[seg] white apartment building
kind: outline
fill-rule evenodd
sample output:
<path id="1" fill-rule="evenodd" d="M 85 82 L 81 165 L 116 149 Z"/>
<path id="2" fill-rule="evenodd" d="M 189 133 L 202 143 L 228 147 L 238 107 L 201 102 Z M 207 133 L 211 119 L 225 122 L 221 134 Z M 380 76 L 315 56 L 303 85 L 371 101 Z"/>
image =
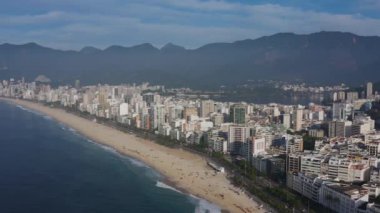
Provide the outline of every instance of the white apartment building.
<path id="1" fill-rule="evenodd" d="M 368 202 L 369 197 L 368 190 L 358 186 L 328 182 L 324 182 L 320 188 L 319 199 L 319 203 L 324 206 L 330 209 L 339 213 L 356 213 L 358 207 Z"/>
<path id="2" fill-rule="evenodd" d="M 296 191 L 306 197 L 314 201 L 315 202 L 319 202 L 319 191 L 322 184 L 322 182 L 326 179 L 323 177 L 319 177 L 316 175 L 307 175 L 301 172 L 298 173 L 288 174 L 287 186 L 292 189 Z"/>
<path id="3" fill-rule="evenodd" d="M 346 158 L 342 158 L 332 157 L 329 159 L 328 166 L 328 175 L 332 178 L 336 178 L 336 180 L 348 182 L 361 181 L 365 181 L 369 180 L 369 173 L 370 169 L 369 165 L 361 162 L 353 162 Z"/>
<path id="4" fill-rule="evenodd" d="M 316 155 L 310 154 L 301 157 L 301 172 L 311 175 L 312 174 L 316 175 L 320 175 L 321 173 L 321 165 L 324 159 L 325 158 L 321 155 Z"/>
<path id="5" fill-rule="evenodd" d="M 223 153 L 227 153 L 228 149 L 227 142 L 228 141 L 221 137 L 214 137 L 209 139 L 209 147 L 212 148 L 213 151 Z"/>

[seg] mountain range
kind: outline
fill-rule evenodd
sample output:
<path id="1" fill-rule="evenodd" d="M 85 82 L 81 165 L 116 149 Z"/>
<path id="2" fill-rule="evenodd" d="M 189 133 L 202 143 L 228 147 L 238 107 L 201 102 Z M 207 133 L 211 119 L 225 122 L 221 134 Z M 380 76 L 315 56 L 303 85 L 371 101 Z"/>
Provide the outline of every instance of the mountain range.
<path id="1" fill-rule="evenodd" d="M 0 45 L 0 79 L 17 78 L 24 77 L 28 80 L 32 80 L 39 75 L 44 75 L 50 78 L 54 83 L 72 83 L 78 78 L 82 84 L 111 83 L 109 84 L 140 82 L 148 81 L 154 84 L 162 84 L 175 87 L 182 86 L 197 88 L 217 88 L 223 85 L 230 85 L 243 84 L 250 80 L 268 80 L 301 81 L 321 84 L 344 83 L 357 85 L 369 81 L 375 81 L 380 80 L 380 36 L 361 36 L 350 33 L 336 32 L 319 32 L 305 35 L 300 35 L 292 33 L 280 33 L 255 39 L 242 40 L 231 43 L 211 43 L 196 49 L 189 49 L 170 43 L 159 49 L 148 43 L 127 47 L 114 45 L 102 50 L 94 47 L 85 47 L 78 51 L 71 50 L 67 51 L 49 48 L 35 43 L 30 43 L 19 45 L 5 43 Z"/>

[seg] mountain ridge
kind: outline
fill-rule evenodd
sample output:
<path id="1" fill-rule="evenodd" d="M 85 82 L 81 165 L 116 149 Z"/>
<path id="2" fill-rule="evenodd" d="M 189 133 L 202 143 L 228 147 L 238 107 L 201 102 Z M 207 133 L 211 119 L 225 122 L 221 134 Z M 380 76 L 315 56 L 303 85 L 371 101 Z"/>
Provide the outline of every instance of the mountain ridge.
<path id="1" fill-rule="evenodd" d="M 279 80 L 290 81 L 297 79 L 307 82 L 316 82 L 326 84 L 343 82 L 352 84 L 367 80 L 380 80 L 380 36 L 360 36 L 352 33 L 323 31 L 309 34 L 279 33 L 254 39 L 248 39 L 231 42 L 210 43 L 194 49 L 189 49 L 170 43 L 160 49 L 149 43 L 145 43 L 127 47 L 119 45 L 113 45 L 101 50 L 95 47 L 85 47 L 80 50 L 62 50 L 45 47 L 33 42 L 22 44 L 0 44 L 0 66 L 5 66 L 9 69 L 0 71 L 0 80 L 11 77 L 32 79 L 41 74 L 48 76 L 53 81 L 59 83 L 71 83 L 76 79 L 80 79 L 84 84 L 103 83 L 139 82 L 146 81 L 173 86 L 187 86 L 197 88 L 211 87 L 216 88 L 222 85 L 233 85 L 245 83 L 248 79 Z"/>

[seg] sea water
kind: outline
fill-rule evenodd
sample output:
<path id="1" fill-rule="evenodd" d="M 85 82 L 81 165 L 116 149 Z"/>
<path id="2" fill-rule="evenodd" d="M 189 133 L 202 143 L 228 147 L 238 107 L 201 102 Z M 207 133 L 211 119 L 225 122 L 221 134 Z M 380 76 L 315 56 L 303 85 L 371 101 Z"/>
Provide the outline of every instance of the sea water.
<path id="1" fill-rule="evenodd" d="M 0 101 L 0 213 L 32 212 L 41 213 L 74 213 L 78 212 L 105 213 L 131 212 L 135 213 L 144 212 L 164 213 L 169 212 L 220 212 L 219 208 L 215 205 L 191 195 L 186 194 L 166 184 L 160 174 L 142 162 L 133 159 L 120 154 L 110 147 L 97 144 L 81 135 L 74 130 L 54 120 L 47 116 L 29 109 Z"/>

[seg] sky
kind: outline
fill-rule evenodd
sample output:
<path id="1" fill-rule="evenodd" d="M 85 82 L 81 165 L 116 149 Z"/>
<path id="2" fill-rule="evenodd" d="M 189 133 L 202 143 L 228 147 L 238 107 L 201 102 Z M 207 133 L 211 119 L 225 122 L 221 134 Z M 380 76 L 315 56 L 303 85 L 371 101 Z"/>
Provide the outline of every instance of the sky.
<path id="1" fill-rule="evenodd" d="M 209 43 L 218 42 L 232 42 L 238 40 L 251 39 L 282 32 L 293 32 L 299 34 L 305 34 L 322 31 L 339 31 L 350 32 L 361 35 L 380 35 L 380 0 L 232 0 L 0 0 L 0 43 L 12 43 L 19 44 L 31 42 L 36 42 L 42 45 L 62 49 L 80 49 L 85 46 L 92 46 L 103 49 L 111 45 L 131 46 L 143 43 L 151 43 L 157 47 L 161 47 L 169 42 L 193 49 Z"/>

